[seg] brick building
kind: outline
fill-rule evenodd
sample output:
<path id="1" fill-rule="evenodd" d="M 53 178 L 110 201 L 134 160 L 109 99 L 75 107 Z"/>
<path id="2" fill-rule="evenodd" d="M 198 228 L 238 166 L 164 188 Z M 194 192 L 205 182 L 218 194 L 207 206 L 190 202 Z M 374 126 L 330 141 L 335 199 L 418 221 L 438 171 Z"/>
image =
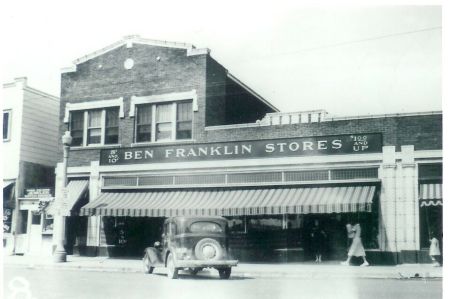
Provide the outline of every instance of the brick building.
<path id="1" fill-rule="evenodd" d="M 426 262 L 429 234 L 442 234 L 442 116 L 440 112 L 332 118 L 324 111 L 309 111 L 294 113 L 281 113 L 271 104 L 233 76 L 211 56 L 208 49 L 198 49 L 188 44 L 155 41 L 132 36 L 75 61 L 74 66 L 63 70 L 61 81 L 60 136 L 68 129 L 73 137 L 68 168 L 71 216 L 67 218 L 67 248 L 88 255 L 139 256 L 144 248 L 158 239 L 164 217 L 176 215 L 221 215 L 228 218 L 231 235 L 230 249 L 239 260 L 278 261 L 308 260 L 311 256 L 310 235 L 314 222 L 319 222 L 327 236 L 324 246 L 324 257 L 330 259 L 345 259 L 347 246 L 346 222 L 361 223 L 363 240 L 370 261 L 377 263 Z M 56 188 L 57 196 L 62 183 L 62 163 L 57 166 Z M 62 144 L 58 155 L 62 157 Z"/>

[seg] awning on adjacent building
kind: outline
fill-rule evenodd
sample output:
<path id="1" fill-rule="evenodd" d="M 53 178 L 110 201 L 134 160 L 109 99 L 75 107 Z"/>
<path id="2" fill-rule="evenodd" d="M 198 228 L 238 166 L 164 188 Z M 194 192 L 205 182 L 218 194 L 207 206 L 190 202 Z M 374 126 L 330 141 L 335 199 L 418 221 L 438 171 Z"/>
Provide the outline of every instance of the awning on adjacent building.
<path id="1" fill-rule="evenodd" d="M 15 182 L 15 180 L 3 180 L 3 189 L 7 188 L 9 186 Z"/>
<path id="2" fill-rule="evenodd" d="M 419 189 L 419 193 L 420 207 L 429 206 L 433 205 L 434 206 L 441 205 L 442 207 L 443 203 L 443 197 L 442 184 L 420 184 Z"/>
<path id="3" fill-rule="evenodd" d="M 14 186 L 15 180 L 4 180 L 3 183 L 3 208 L 6 209 L 13 209 L 15 206 L 14 199 L 14 195 L 15 191 Z"/>
<path id="4" fill-rule="evenodd" d="M 346 187 L 313 187 L 309 188 L 293 187 L 276 188 L 228 189 L 181 190 L 142 192 L 119 192 L 103 193 L 95 200 L 81 208 L 80 215 L 128 216 L 166 217 L 171 216 L 226 216 L 272 214 L 284 214 L 289 213 L 293 214 L 324 213 L 365 212 L 371 211 L 371 206 L 375 191 L 375 186 L 348 186 Z"/>
<path id="5" fill-rule="evenodd" d="M 68 184 L 66 188 L 68 193 L 67 196 L 67 200 L 64 209 L 71 211 L 78 201 L 84 194 L 88 189 L 89 181 L 87 180 L 73 180 L 68 183 Z M 54 201 L 49 204 L 45 212 L 52 215 L 56 214 L 58 208 L 56 202 Z"/>

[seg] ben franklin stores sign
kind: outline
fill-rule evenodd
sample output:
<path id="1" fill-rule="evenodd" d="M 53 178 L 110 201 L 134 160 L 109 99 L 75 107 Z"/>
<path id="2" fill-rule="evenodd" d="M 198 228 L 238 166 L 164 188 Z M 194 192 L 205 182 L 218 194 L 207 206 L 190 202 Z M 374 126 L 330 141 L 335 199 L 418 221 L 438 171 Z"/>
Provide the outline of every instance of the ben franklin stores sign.
<path id="1" fill-rule="evenodd" d="M 350 154 L 375 153 L 382 151 L 382 135 L 379 133 L 372 133 L 368 134 L 355 134 L 328 136 L 291 138 L 228 142 L 195 144 L 173 145 L 139 147 L 101 150 L 100 165 L 117 165 L 138 164 L 171 162 L 237 159 L 281 157 L 308 156 Z"/>

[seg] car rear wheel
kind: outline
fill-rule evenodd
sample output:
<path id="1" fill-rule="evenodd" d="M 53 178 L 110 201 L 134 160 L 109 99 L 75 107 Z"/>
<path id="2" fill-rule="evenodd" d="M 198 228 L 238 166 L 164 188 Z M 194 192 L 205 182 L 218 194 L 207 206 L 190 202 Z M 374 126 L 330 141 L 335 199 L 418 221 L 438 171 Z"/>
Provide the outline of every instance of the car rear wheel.
<path id="1" fill-rule="evenodd" d="M 151 262 L 149 257 L 147 253 L 146 253 L 143 259 L 144 268 L 144 272 L 148 274 L 154 273 L 153 272 L 154 268 L 155 267 L 151 266 Z"/>
<path id="2" fill-rule="evenodd" d="M 229 268 L 222 268 L 218 269 L 219 275 L 220 278 L 223 279 L 229 279 L 231 274 L 231 267 L 227 267 Z"/>
<path id="3" fill-rule="evenodd" d="M 174 260 L 172 253 L 169 253 L 168 257 L 167 258 L 167 268 L 168 278 L 171 279 L 177 279 L 178 277 L 178 269 L 175 267 Z"/>

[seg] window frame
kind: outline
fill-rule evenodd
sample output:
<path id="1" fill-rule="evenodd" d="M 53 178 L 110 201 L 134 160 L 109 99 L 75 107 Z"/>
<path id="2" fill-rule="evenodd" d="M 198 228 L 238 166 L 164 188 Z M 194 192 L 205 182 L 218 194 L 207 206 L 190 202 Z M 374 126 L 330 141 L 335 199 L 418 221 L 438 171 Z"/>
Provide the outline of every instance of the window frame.
<path id="1" fill-rule="evenodd" d="M 135 117 L 134 126 L 134 144 L 158 143 L 162 143 L 184 141 L 192 141 L 194 126 L 193 127 L 194 112 L 195 110 L 193 109 L 194 105 L 193 99 L 182 99 L 184 100 L 170 101 L 172 102 L 164 101 L 160 102 L 142 103 L 134 103 L 133 116 Z M 177 124 L 183 122 L 188 122 L 186 121 L 178 121 L 177 118 L 178 105 L 182 103 L 190 103 L 192 108 L 191 110 L 192 116 L 190 121 L 191 125 L 191 138 L 177 139 Z M 138 123 L 138 118 L 139 108 L 145 106 L 150 107 L 151 118 L 151 122 L 150 124 L 151 128 L 150 141 L 138 141 L 138 126 L 143 125 Z M 170 110 L 171 117 L 171 121 L 157 121 L 157 105 L 171 105 L 171 112 Z M 156 130 L 158 124 L 166 124 L 170 122 L 171 132 L 171 136 L 169 139 L 165 139 L 157 140 L 157 134 Z"/>
<path id="2" fill-rule="evenodd" d="M 11 128 L 12 120 L 11 122 L 12 110 L 10 109 L 6 109 L 4 110 L 3 111 L 3 120 L 5 114 L 8 114 L 7 128 L 6 137 L 6 139 L 4 135 L 3 138 L 2 136 L 3 142 L 7 142 L 11 140 Z M 3 127 L 5 124 L 6 123 L 3 123 Z"/>
<path id="3" fill-rule="evenodd" d="M 191 102 L 192 120 L 191 139 L 176 139 L 177 120 L 176 107 L 173 109 L 172 132 L 172 138 L 169 140 L 156 141 L 155 133 L 156 129 L 154 125 L 155 116 L 154 108 L 152 108 L 152 136 L 150 141 L 137 141 L 136 134 L 137 136 L 136 119 L 134 122 L 134 133 L 132 146 L 135 145 L 141 145 L 159 143 L 163 144 L 164 143 L 187 142 L 194 141 L 194 118 L 195 114 L 193 113 L 199 111 L 198 102 L 197 90 L 193 89 L 189 91 L 177 92 L 154 95 L 142 96 L 131 96 L 129 116 L 137 118 L 136 109 L 138 106 L 145 105 L 153 105 L 161 103 L 171 103 L 176 106 L 178 103 L 187 101 Z"/>
<path id="4" fill-rule="evenodd" d="M 120 107 L 115 107 L 114 106 L 110 107 L 96 108 L 84 110 L 70 110 L 69 113 L 68 130 L 72 133 L 71 123 L 72 113 L 83 112 L 83 135 L 82 144 L 73 146 L 72 147 L 88 147 L 111 146 L 116 146 L 121 144 L 119 143 L 120 137 L 120 117 L 121 119 Z M 118 116 L 117 114 L 118 121 L 118 126 L 117 124 L 118 132 L 118 138 L 117 143 L 105 143 L 106 137 L 106 115 L 107 111 L 112 109 L 118 109 Z M 101 124 L 100 127 L 89 127 L 89 112 L 95 111 L 100 109 L 101 113 L 100 120 Z M 100 143 L 88 143 L 89 130 L 96 129 L 100 129 L 101 133 L 100 139 Z"/>

